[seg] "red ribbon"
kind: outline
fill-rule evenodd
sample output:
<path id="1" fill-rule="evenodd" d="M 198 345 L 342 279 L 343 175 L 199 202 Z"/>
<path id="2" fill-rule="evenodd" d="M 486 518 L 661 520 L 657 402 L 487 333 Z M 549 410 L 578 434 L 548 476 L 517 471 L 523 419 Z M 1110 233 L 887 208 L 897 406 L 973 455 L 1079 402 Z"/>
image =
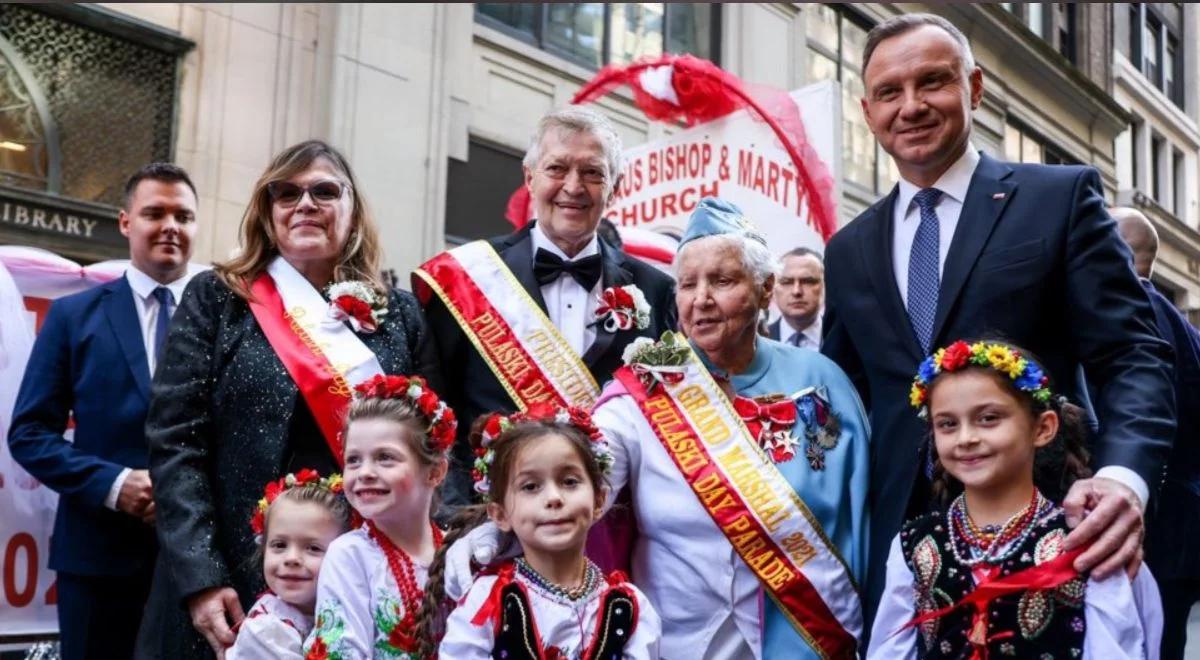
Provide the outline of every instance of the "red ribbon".
<path id="1" fill-rule="evenodd" d="M 480 626 L 491 620 L 494 629 L 499 627 L 502 613 L 502 606 L 501 599 L 503 589 L 514 580 L 515 565 L 511 562 L 507 562 L 496 570 L 497 577 L 487 598 L 473 617 L 471 623 L 476 626 Z"/>
<path id="2" fill-rule="evenodd" d="M 986 632 L 987 608 L 994 599 L 1008 594 L 1053 589 L 1080 576 L 1073 566 L 1075 559 L 1085 551 L 1085 546 L 1064 553 L 1045 563 L 1014 573 L 1002 578 L 980 584 L 970 593 L 952 605 L 923 614 L 909 621 L 894 633 L 940 618 L 962 607 L 969 606 L 973 607 L 972 629 L 977 628 L 981 624 Z M 974 649 L 970 660 L 987 660 L 988 654 L 986 643 L 1013 635 L 1010 631 L 985 638 L 979 636 L 971 641 Z"/>
<path id="3" fill-rule="evenodd" d="M 629 330 L 635 326 L 636 306 L 631 294 L 615 286 L 604 290 L 601 296 L 601 303 L 597 308 L 594 315 L 598 318 L 610 317 L 605 324 L 605 329 L 612 333 L 618 330 Z"/>

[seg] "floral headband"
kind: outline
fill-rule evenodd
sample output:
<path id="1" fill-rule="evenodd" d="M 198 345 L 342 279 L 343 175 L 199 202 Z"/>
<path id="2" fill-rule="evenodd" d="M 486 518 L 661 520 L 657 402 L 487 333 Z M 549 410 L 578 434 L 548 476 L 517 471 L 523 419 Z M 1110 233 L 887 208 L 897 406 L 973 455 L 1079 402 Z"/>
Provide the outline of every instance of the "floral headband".
<path id="1" fill-rule="evenodd" d="M 505 432 L 522 422 L 535 421 L 550 422 L 572 426 L 582 431 L 589 441 L 590 448 L 603 474 L 608 475 L 613 463 L 613 456 L 604 437 L 585 410 L 574 406 L 562 407 L 551 404 L 540 403 L 532 405 L 528 410 L 507 415 L 493 413 L 487 417 L 481 436 L 480 444 L 475 450 L 476 457 L 472 472 L 475 491 L 486 496 L 490 493 L 489 473 L 493 463 L 496 443 Z"/>
<path id="2" fill-rule="evenodd" d="M 1004 344 L 979 342 L 971 344 L 959 340 L 927 357 L 921 364 L 910 391 L 910 403 L 924 420 L 928 415 L 928 385 L 941 373 L 959 371 L 970 365 L 990 368 L 1010 379 L 1016 388 L 1029 394 L 1039 403 L 1048 403 L 1052 396 L 1048 377 L 1037 363 L 1022 356 L 1019 350 Z"/>
<path id="3" fill-rule="evenodd" d="M 433 390 L 428 387 L 424 379 L 418 376 L 384 375 L 377 375 L 355 387 L 355 399 L 377 398 L 382 399 L 409 399 L 429 422 L 427 432 L 432 440 L 433 450 L 442 453 L 447 452 L 454 443 L 457 427 L 457 421 L 453 410 L 442 401 Z"/>
<path id="4" fill-rule="evenodd" d="M 314 486 L 325 489 L 335 494 L 341 494 L 343 490 L 343 480 L 340 474 L 333 474 L 328 477 L 322 478 L 317 471 L 307 468 L 294 473 L 289 473 L 277 480 L 267 484 L 263 496 L 258 502 L 250 522 L 250 526 L 256 535 L 256 539 L 260 542 L 265 528 L 265 515 L 270 506 L 280 495 L 289 490 L 309 486 Z"/>

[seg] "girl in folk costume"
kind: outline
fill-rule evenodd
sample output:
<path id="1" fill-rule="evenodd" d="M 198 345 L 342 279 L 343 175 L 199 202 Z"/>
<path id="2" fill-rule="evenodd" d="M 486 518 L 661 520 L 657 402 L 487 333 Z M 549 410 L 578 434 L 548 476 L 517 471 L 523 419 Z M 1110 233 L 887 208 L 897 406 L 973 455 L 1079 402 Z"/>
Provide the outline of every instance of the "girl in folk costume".
<path id="1" fill-rule="evenodd" d="M 506 417 L 495 414 L 479 420 L 471 436 L 478 458 L 474 469 L 475 489 L 486 497 L 487 504 L 461 512 L 451 533 L 456 538 L 484 521 L 484 512 L 504 532 L 514 534 L 524 554 L 482 571 L 446 622 L 440 649 L 440 657 L 464 660 L 488 658 L 525 659 L 599 660 L 658 658 L 661 621 L 643 594 L 618 571 L 607 576 L 583 554 L 588 531 L 599 516 L 606 497 L 605 474 L 612 461 L 608 446 L 584 410 L 537 404 L 525 412 Z M 444 550 L 436 561 L 422 618 L 422 637 L 429 655 L 442 632 Z"/>
<path id="2" fill-rule="evenodd" d="M 342 478 L 337 474 L 322 479 L 315 470 L 305 469 L 268 484 L 250 522 L 262 553 L 262 570 L 268 589 L 255 603 L 239 626 L 235 643 L 225 654 L 227 660 L 274 658 L 282 660 L 299 660 L 303 657 L 302 646 L 312 627 L 319 572 L 327 550 L 335 539 L 350 528 L 351 510 L 342 493 Z"/>
<path id="3" fill-rule="evenodd" d="M 417 658 L 417 642 L 413 633 L 429 566 L 442 542 L 442 533 L 430 519 L 434 498 L 447 470 L 446 453 L 455 438 L 456 422 L 453 412 L 419 377 L 377 376 L 356 387 L 344 430 L 344 488 L 349 501 L 364 520 L 364 525 L 338 538 L 329 548 L 318 588 L 315 626 L 305 645 L 308 659 L 341 658 Z"/>
<path id="4" fill-rule="evenodd" d="M 924 360 L 914 380 L 911 402 L 930 423 L 938 460 L 935 470 L 935 492 L 946 497 L 961 489 L 945 510 L 910 520 L 892 542 L 883 597 L 874 624 L 868 658 L 1156 658 L 1161 630 L 1161 610 L 1154 580 L 1143 565 L 1131 580 L 1123 571 L 1100 581 L 1077 574 L 1071 564 L 1083 548 L 1067 551 L 1063 544 L 1068 531 L 1063 510 L 1051 500 L 1087 473 L 1082 410 L 1053 395 L 1047 373 L 1027 351 L 1004 343 L 958 341 Z"/>

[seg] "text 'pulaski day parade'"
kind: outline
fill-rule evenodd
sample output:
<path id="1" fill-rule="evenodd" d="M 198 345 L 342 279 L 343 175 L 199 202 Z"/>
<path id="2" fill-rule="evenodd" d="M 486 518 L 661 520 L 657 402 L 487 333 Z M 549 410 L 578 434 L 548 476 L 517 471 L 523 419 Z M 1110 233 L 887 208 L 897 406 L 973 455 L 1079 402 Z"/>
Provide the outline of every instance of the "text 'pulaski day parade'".
<path id="1" fill-rule="evenodd" d="M 961 4 L 679 3 L 0 3 L 0 660 L 387 660 L 1200 659 L 1200 466 L 1200 7 L 1185 3 L 981 3 Z"/>

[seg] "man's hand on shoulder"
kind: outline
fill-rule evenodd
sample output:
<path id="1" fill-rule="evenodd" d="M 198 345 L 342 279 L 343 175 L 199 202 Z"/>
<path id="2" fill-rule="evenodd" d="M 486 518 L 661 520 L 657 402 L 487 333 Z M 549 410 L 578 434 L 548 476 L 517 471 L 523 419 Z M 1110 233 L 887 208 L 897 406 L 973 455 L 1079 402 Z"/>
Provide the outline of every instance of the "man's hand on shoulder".
<path id="1" fill-rule="evenodd" d="M 1066 539 L 1066 550 L 1091 544 L 1075 561 L 1075 569 L 1082 573 L 1089 572 L 1099 580 L 1124 567 L 1131 578 L 1138 570 L 1142 562 L 1143 514 L 1141 501 L 1133 490 L 1117 480 L 1101 477 L 1075 481 L 1063 502 L 1067 525 L 1073 529 Z"/>
<path id="2" fill-rule="evenodd" d="M 138 469 L 130 471 L 121 486 L 117 499 L 117 506 L 118 510 L 152 523 L 154 506 L 152 485 L 148 470 Z M 150 518 L 146 520 L 148 509 Z"/>

